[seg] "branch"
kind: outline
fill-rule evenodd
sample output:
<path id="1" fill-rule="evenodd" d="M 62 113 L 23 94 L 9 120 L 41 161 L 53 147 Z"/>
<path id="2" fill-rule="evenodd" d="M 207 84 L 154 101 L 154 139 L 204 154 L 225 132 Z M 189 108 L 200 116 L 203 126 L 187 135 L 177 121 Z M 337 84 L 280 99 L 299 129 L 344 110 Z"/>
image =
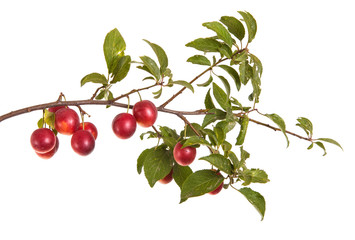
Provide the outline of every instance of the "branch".
<path id="1" fill-rule="evenodd" d="M 188 83 L 192 84 L 193 83 L 207 72 L 211 70 L 216 66 L 221 63 L 229 59 L 233 59 L 234 56 L 244 51 L 244 50 L 248 50 L 245 48 L 239 50 L 232 55 L 231 58 L 222 58 L 218 60 L 218 61 L 198 75 Z M 187 87 L 183 87 L 181 90 L 176 93 L 170 98 L 168 100 L 158 107 L 160 109 L 164 109 L 168 103 L 169 104 L 172 101 L 183 92 L 186 88 Z"/>

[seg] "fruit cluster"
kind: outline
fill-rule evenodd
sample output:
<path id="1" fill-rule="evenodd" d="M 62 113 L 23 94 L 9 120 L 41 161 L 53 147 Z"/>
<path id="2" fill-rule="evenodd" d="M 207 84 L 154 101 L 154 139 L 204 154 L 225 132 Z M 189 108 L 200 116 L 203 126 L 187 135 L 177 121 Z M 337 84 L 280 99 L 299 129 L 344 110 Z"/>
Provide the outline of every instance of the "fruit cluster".
<path id="1" fill-rule="evenodd" d="M 54 126 L 55 132 L 48 128 L 40 128 L 34 131 L 31 136 L 31 144 L 37 155 L 44 159 L 49 159 L 56 153 L 59 147 L 59 140 L 55 133 L 56 132 L 65 135 L 71 136 L 71 147 L 76 153 L 82 156 L 87 156 L 95 149 L 95 143 L 98 133 L 97 129 L 93 123 L 89 122 L 81 122 L 78 114 L 71 108 L 64 106 L 60 106 L 58 107 L 53 107 L 48 109 L 49 112 L 54 113 Z M 142 100 L 133 105 L 133 114 L 128 113 L 120 113 L 116 115 L 112 122 L 112 129 L 115 135 L 121 139 L 127 139 L 134 135 L 138 124 L 140 126 L 145 128 L 153 126 L 157 118 L 158 111 L 155 105 L 150 100 Z M 173 155 L 176 163 L 182 166 L 188 166 L 193 162 L 196 156 L 196 148 L 189 146 L 183 148 L 183 144 L 178 141 L 173 150 Z M 160 183 L 167 184 L 171 182 L 173 178 L 173 170 L 171 170 L 167 176 L 159 180 Z M 220 192 L 223 186 L 223 182 L 219 187 L 210 193 L 214 195 Z"/>
<path id="2" fill-rule="evenodd" d="M 81 122 L 80 124 L 80 119 L 77 113 L 73 109 L 63 106 L 53 107 L 48 109 L 48 111 L 54 113 L 55 117 L 54 126 L 55 131 L 61 134 L 66 135 L 72 136 L 71 141 L 71 145 L 73 150 L 78 154 L 84 156 L 88 155 L 94 150 L 95 146 L 95 141 L 97 137 L 98 133 L 97 129 L 93 123 L 87 122 Z M 32 133 L 31 138 L 31 144 L 37 155 L 44 159 L 48 159 L 52 157 L 57 151 L 59 146 L 59 140 L 55 133 L 51 129 L 47 128 L 39 128 Z"/>

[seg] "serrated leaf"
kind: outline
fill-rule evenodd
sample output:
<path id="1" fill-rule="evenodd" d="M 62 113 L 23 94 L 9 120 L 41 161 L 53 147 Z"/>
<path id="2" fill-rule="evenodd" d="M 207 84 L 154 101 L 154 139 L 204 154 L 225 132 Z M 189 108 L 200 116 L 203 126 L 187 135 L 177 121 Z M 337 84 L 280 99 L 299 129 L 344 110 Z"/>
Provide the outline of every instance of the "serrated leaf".
<path id="1" fill-rule="evenodd" d="M 211 66 L 211 63 L 208 58 L 202 55 L 195 55 L 187 59 L 187 62 L 190 62 L 194 64 L 204 65 Z"/>
<path id="2" fill-rule="evenodd" d="M 264 218 L 266 207 L 266 205 L 264 197 L 259 193 L 253 190 L 248 187 L 244 187 L 244 188 L 239 189 L 239 192 L 243 194 L 246 198 L 255 208 L 258 211 L 262 218 L 260 219 L 263 220 Z"/>
<path id="3" fill-rule="evenodd" d="M 317 140 L 327 142 L 333 144 L 337 146 L 343 150 L 342 146 L 336 141 L 330 138 L 319 138 L 315 140 Z"/>
<path id="4" fill-rule="evenodd" d="M 188 82 L 180 80 L 176 80 L 178 81 L 172 81 L 171 83 L 180 85 L 184 87 L 189 89 L 190 90 L 194 93 L 194 89 L 192 85 Z"/>
<path id="5" fill-rule="evenodd" d="M 220 170 L 228 174 L 233 174 L 231 162 L 227 159 L 227 158 L 220 154 L 211 154 L 211 155 L 199 158 L 201 159 L 199 160 L 203 160 L 207 161 Z"/>
<path id="6" fill-rule="evenodd" d="M 210 170 L 200 170 L 193 173 L 187 177 L 182 186 L 181 191 L 181 198 L 180 203 L 181 203 L 192 197 L 200 196 L 207 193 L 212 191 L 218 187 L 223 181 L 224 180 L 223 176 L 218 174 L 214 171 Z"/>
<path id="7" fill-rule="evenodd" d="M 202 24 L 202 25 L 215 32 L 216 32 L 218 38 L 225 42 L 229 47 L 231 47 L 233 43 L 232 37 L 231 36 L 227 29 L 220 23 L 216 21 L 212 22 L 207 22 Z"/>
<path id="8" fill-rule="evenodd" d="M 210 92 L 211 89 L 209 89 L 206 94 L 204 102 L 205 106 L 207 110 L 211 109 L 215 109 L 216 108 L 211 97 Z"/>
<path id="9" fill-rule="evenodd" d="M 325 156 L 327 154 L 326 149 L 323 143 L 321 142 L 315 142 L 315 144 L 324 150 L 324 152 L 323 156 Z"/>
<path id="10" fill-rule="evenodd" d="M 201 84 L 197 84 L 197 86 L 201 87 L 205 87 L 209 86 L 212 82 L 213 81 L 213 77 L 211 75 L 208 80 L 205 82 Z"/>
<path id="11" fill-rule="evenodd" d="M 219 20 L 225 25 L 226 25 L 230 33 L 234 35 L 236 37 L 241 41 L 244 38 L 245 34 L 245 30 L 243 25 L 240 21 L 233 17 L 229 16 L 224 16 Z"/>
<path id="12" fill-rule="evenodd" d="M 186 140 L 181 148 L 184 148 L 188 146 L 199 145 L 203 145 L 210 146 L 209 142 L 202 138 L 203 137 L 196 136 L 192 136 Z"/>
<path id="13" fill-rule="evenodd" d="M 150 186 L 153 187 L 157 181 L 163 178 L 170 173 L 171 170 L 173 166 L 173 155 L 171 150 L 167 150 L 163 148 L 159 148 L 155 150 L 150 152 L 147 156 L 144 161 L 144 172 Z"/>
<path id="14" fill-rule="evenodd" d="M 208 38 L 199 38 L 195 40 L 186 44 L 185 46 L 194 48 L 200 51 L 207 52 L 219 52 L 220 46 L 221 48 L 221 43 L 216 40 Z"/>
<path id="15" fill-rule="evenodd" d="M 242 118 L 241 123 L 240 131 L 237 138 L 236 145 L 243 145 L 247 131 L 248 127 L 249 119 L 247 115 L 246 115 Z"/>
<path id="16" fill-rule="evenodd" d="M 204 128 L 208 125 L 218 120 L 226 119 L 225 118 L 226 116 L 226 112 L 223 111 L 218 109 L 210 109 L 204 118 L 202 125 L 202 128 Z"/>
<path id="17" fill-rule="evenodd" d="M 193 172 L 189 166 L 180 166 L 179 164 L 175 164 L 173 167 L 173 178 L 177 185 L 181 188 L 182 188 L 182 186 L 185 181 Z"/>
<path id="18" fill-rule="evenodd" d="M 245 186 L 249 185 L 251 183 L 266 183 L 270 181 L 267 174 L 264 170 L 251 168 L 253 169 L 247 169 L 242 172 L 241 176 L 240 176 L 243 181 L 244 179 L 244 183 L 241 185 Z"/>
<path id="19" fill-rule="evenodd" d="M 286 132 L 286 126 L 284 121 L 279 115 L 275 114 L 265 114 L 265 116 L 272 120 L 274 123 L 278 125 L 282 132 L 284 134 L 287 141 L 287 147 L 289 146 L 289 142 Z"/>
<path id="20" fill-rule="evenodd" d="M 232 77 L 234 81 L 238 91 L 240 90 L 241 86 L 241 80 L 240 80 L 238 72 L 233 68 L 227 65 L 217 65 L 224 70 Z"/>
<path id="21" fill-rule="evenodd" d="M 147 40 L 146 40 L 142 39 L 149 44 L 155 53 L 158 59 L 158 61 L 160 65 L 160 73 L 163 74 L 167 68 L 168 64 L 168 58 L 164 50 L 158 45 L 154 43 L 152 43 Z"/>
<path id="22" fill-rule="evenodd" d="M 81 86 L 89 82 L 102 84 L 104 85 L 108 83 L 108 81 L 106 77 L 102 74 L 96 73 L 92 73 L 87 75 L 81 79 Z"/>
<path id="23" fill-rule="evenodd" d="M 155 78 L 158 81 L 160 78 L 160 71 L 158 66 L 154 60 L 147 56 L 142 56 L 139 58 L 143 61 L 144 65 Z M 143 67 L 142 69 L 144 70 Z"/>
<path id="24" fill-rule="evenodd" d="M 121 53 L 126 49 L 126 44 L 124 40 L 119 31 L 115 28 L 108 33 L 105 38 L 103 47 L 105 59 L 110 73 L 112 72 L 111 66 L 115 57 Z"/>
<path id="25" fill-rule="evenodd" d="M 257 25 L 256 21 L 252 15 L 248 12 L 246 12 L 238 11 L 238 13 L 242 15 L 243 19 L 247 26 L 248 32 L 248 43 L 252 42 L 252 41 L 255 37 L 257 30 Z"/>
<path id="26" fill-rule="evenodd" d="M 149 154 L 154 151 L 154 148 L 149 148 L 151 149 L 145 149 L 139 156 L 137 160 L 137 170 L 138 174 L 141 174 L 142 169 L 144 165 L 145 159 L 147 158 L 148 154 Z"/>
<path id="27" fill-rule="evenodd" d="M 231 107 L 231 105 L 228 96 L 217 84 L 213 83 L 213 94 L 216 100 L 221 107 L 225 110 L 229 107 Z"/>
<path id="28" fill-rule="evenodd" d="M 130 69 L 131 61 L 131 57 L 127 55 L 125 56 L 117 57 L 117 59 L 113 64 L 115 65 L 112 72 L 113 78 L 110 83 L 116 83 L 124 79 L 127 75 Z"/>

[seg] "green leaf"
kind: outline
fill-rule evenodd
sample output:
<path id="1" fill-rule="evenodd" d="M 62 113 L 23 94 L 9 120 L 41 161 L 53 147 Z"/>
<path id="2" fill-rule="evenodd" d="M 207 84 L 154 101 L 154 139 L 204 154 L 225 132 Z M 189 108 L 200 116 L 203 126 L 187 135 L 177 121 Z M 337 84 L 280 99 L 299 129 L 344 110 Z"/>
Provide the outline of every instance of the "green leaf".
<path id="1" fill-rule="evenodd" d="M 238 72 L 233 68 L 227 65 L 218 65 L 219 67 L 223 69 L 232 77 L 234 81 L 238 91 L 240 90 L 241 86 L 241 80 L 240 80 Z"/>
<path id="2" fill-rule="evenodd" d="M 218 75 L 219 78 L 222 82 L 226 90 L 226 93 L 229 100 L 229 97 L 230 95 L 231 89 L 230 85 L 227 79 L 222 76 L 220 76 Z"/>
<path id="3" fill-rule="evenodd" d="M 55 129 L 55 113 L 48 111 L 48 109 L 45 109 L 44 117 L 44 121 L 50 128 Z"/>
<path id="4" fill-rule="evenodd" d="M 206 94 L 204 102 L 206 109 L 214 109 L 216 108 L 211 97 L 210 92 L 211 89 L 209 89 Z"/>
<path id="5" fill-rule="evenodd" d="M 240 131 L 237 138 L 236 145 L 243 145 L 247 131 L 249 120 L 248 116 L 246 115 L 242 118 L 241 122 L 241 126 Z"/>
<path id="6" fill-rule="evenodd" d="M 131 61 L 131 57 L 127 55 L 127 56 L 118 57 L 114 67 L 112 73 L 114 77 L 113 78 L 110 83 L 115 83 L 120 81 L 124 79 L 127 75 L 130 69 Z"/>
<path id="7" fill-rule="evenodd" d="M 229 159 L 232 161 L 233 167 L 233 172 L 238 169 L 238 168 L 240 164 L 240 162 L 238 158 L 234 152 L 230 151 L 228 155 Z"/>
<path id="8" fill-rule="evenodd" d="M 186 81 L 179 80 L 177 81 L 172 81 L 171 83 L 180 85 L 184 87 L 189 89 L 190 90 L 194 93 L 194 89 L 192 85 L 188 82 Z"/>
<path id="9" fill-rule="evenodd" d="M 149 44 L 155 53 L 158 59 L 160 66 L 160 73 L 163 74 L 167 68 L 168 64 L 168 60 L 167 56 L 165 52 L 159 45 L 155 44 L 143 39 L 143 40 Z"/>
<path id="10" fill-rule="evenodd" d="M 211 66 L 211 63 L 208 58 L 202 55 L 195 55 L 193 56 L 188 59 L 187 58 L 187 62 L 190 62 L 194 64 L 204 65 Z"/>
<path id="11" fill-rule="evenodd" d="M 229 47 L 231 47 L 233 43 L 232 37 L 231 36 L 227 29 L 220 23 L 216 21 L 212 22 L 207 22 L 202 24 L 202 25 L 215 32 L 216 32 L 218 38 L 225 42 Z"/>
<path id="12" fill-rule="evenodd" d="M 315 142 L 316 146 L 317 145 L 324 150 L 324 152 L 323 156 L 325 156 L 327 153 L 325 147 L 322 142 Z"/>
<path id="13" fill-rule="evenodd" d="M 181 188 L 182 188 L 182 186 L 185 181 L 193 172 L 189 166 L 180 166 L 179 164 L 175 164 L 173 167 L 173 178 L 177 185 Z"/>
<path id="14" fill-rule="evenodd" d="M 211 75 L 208 80 L 205 82 L 201 84 L 197 84 L 197 86 L 201 87 L 205 87 L 209 86 L 212 82 L 213 81 L 213 77 Z"/>
<path id="15" fill-rule="evenodd" d="M 308 147 L 307 149 L 309 150 L 313 148 L 314 144 L 313 141 Z"/>
<path id="16" fill-rule="evenodd" d="M 95 98 L 96 100 L 100 100 L 104 98 L 105 97 L 106 89 L 102 90 L 101 89 L 99 93 Z"/>
<path id="17" fill-rule="evenodd" d="M 263 71 L 263 67 L 261 62 L 255 55 L 251 54 L 249 54 L 251 60 L 255 65 L 257 69 L 257 72 L 261 78 L 261 76 Z"/>
<path id="18" fill-rule="evenodd" d="M 249 56 L 248 51 L 245 50 L 241 52 L 236 55 L 233 59 L 234 63 L 243 62 L 247 60 Z"/>
<path id="19" fill-rule="evenodd" d="M 217 126 L 215 127 L 214 127 L 213 131 L 215 132 L 217 140 L 217 144 L 220 145 L 224 142 L 226 138 L 226 134 L 223 129 L 224 128 L 221 128 Z"/>
<path id="20" fill-rule="evenodd" d="M 230 47 L 226 44 L 222 43 L 220 49 L 219 47 L 219 51 L 222 55 L 228 57 L 226 58 L 231 58 L 233 54 L 231 47 Z"/>
<path id="21" fill-rule="evenodd" d="M 160 78 L 160 71 L 158 66 L 154 60 L 147 56 L 142 56 L 139 58 L 143 61 L 144 65 L 155 78 L 158 81 Z"/>
<path id="22" fill-rule="evenodd" d="M 37 123 L 38 128 L 43 128 L 44 124 L 44 122 L 43 118 L 40 118 Z"/>
<path id="23" fill-rule="evenodd" d="M 337 146 L 343 150 L 342 146 L 336 141 L 330 138 L 319 138 L 315 140 L 317 140 L 327 142 L 333 144 Z"/>
<path id="24" fill-rule="evenodd" d="M 160 126 L 159 128 L 161 135 L 162 138 L 165 144 L 169 146 L 170 149 L 174 149 L 174 148 L 178 141 L 179 136 L 176 132 L 176 131 L 168 127 L 164 126 Z"/>
<path id="25" fill-rule="evenodd" d="M 233 17 L 229 16 L 224 16 L 219 20 L 225 25 L 226 25 L 230 33 L 234 35 L 236 37 L 241 41 L 244 38 L 245 34 L 245 30 L 243 25 L 240 21 Z"/>
<path id="26" fill-rule="evenodd" d="M 207 135 L 209 139 L 212 146 L 217 146 L 218 144 L 218 142 L 217 137 L 215 132 L 210 129 L 206 129 L 208 128 L 204 129 L 203 128 L 203 133 Z"/>
<path id="27" fill-rule="evenodd" d="M 155 92 L 151 92 L 153 93 L 154 96 L 155 94 L 154 98 L 157 99 L 161 96 L 162 92 L 162 87 L 160 87 L 160 89 Z"/>
<path id="28" fill-rule="evenodd" d="M 231 104 L 229 100 L 228 96 L 217 84 L 213 83 L 213 94 L 216 100 L 221 107 L 225 110 L 229 107 L 231 106 Z"/>
<path id="29" fill-rule="evenodd" d="M 151 149 L 145 149 L 139 156 L 137 160 L 137 170 L 138 174 L 141 174 L 142 169 L 144 165 L 144 163 L 148 155 L 152 152 L 154 152 L 154 148 L 149 148 Z"/>
<path id="30" fill-rule="evenodd" d="M 252 15 L 248 12 L 246 12 L 238 11 L 238 13 L 242 15 L 243 19 L 247 26 L 248 32 L 248 43 L 252 42 L 252 41 L 255 37 L 257 30 L 257 25 L 256 21 Z"/>
<path id="31" fill-rule="evenodd" d="M 181 198 L 180 203 L 184 202 L 185 201 L 189 198 L 204 195 L 202 194 L 208 193 L 212 191 L 218 187 L 223 181 L 224 180 L 223 176 L 216 173 L 215 171 L 211 170 L 200 170 L 195 172 L 188 176 L 186 180 L 184 182 L 181 189 Z"/>
<path id="32" fill-rule="evenodd" d="M 194 48 L 200 51 L 207 52 L 219 52 L 220 46 L 221 48 L 221 43 L 216 40 L 208 38 L 199 38 L 195 40 L 186 44 L 185 46 Z"/>
<path id="33" fill-rule="evenodd" d="M 207 161 L 220 170 L 228 174 L 233 174 L 231 162 L 227 159 L 227 158 L 220 154 L 211 154 L 211 155 L 199 158 L 201 159 L 199 160 L 203 160 Z"/>
<path id="34" fill-rule="evenodd" d="M 258 211 L 262 218 L 260 219 L 263 220 L 264 218 L 266 206 L 264 197 L 259 193 L 247 187 L 245 187 L 240 189 L 239 188 L 239 192 L 243 194 L 247 199 L 255 208 Z"/>
<path id="35" fill-rule="evenodd" d="M 168 175 L 171 170 L 173 166 L 173 155 L 171 150 L 167 150 L 163 148 L 159 148 L 154 151 L 150 152 L 147 156 L 144 161 L 144 172 L 150 186 L 153 187 L 157 181 L 163 178 L 167 175 Z"/>
<path id="36" fill-rule="evenodd" d="M 92 73 L 87 75 L 81 79 L 81 86 L 82 86 L 87 83 L 90 82 L 95 83 L 99 83 L 104 85 L 108 83 L 108 81 L 106 77 L 102 74 L 96 73 Z"/>
<path id="37" fill-rule="evenodd" d="M 309 137 L 312 137 L 313 133 L 313 126 L 312 122 L 308 119 L 304 117 L 300 117 L 296 120 L 299 122 L 295 125 L 301 127 L 306 133 Z"/>
<path id="38" fill-rule="evenodd" d="M 286 126 L 284 121 L 279 115 L 275 114 L 265 114 L 265 116 L 272 120 L 274 123 L 278 125 L 282 132 L 285 136 L 287 141 L 287 147 L 289 146 L 289 142 L 286 132 Z"/>
<path id="39" fill-rule="evenodd" d="M 218 122 L 216 125 L 216 127 L 218 127 L 222 129 L 223 129 L 224 132 L 227 133 L 231 131 L 236 125 L 236 121 L 230 121 L 225 120 Z"/>
<path id="40" fill-rule="evenodd" d="M 119 31 L 115 28 L 107 34 L 105 38 L 103 47 L 105 59 L 109 70 L 109 73 L 113 73 L 111 68 L 114 58 L 118 55 L 123 53 L 123 52 L 126 48 L 126 44 L 124 40 Z"/>
<path id="41" fill-rule="evenodd" d="M 156 132 L 150 131 L 146 131 L 148 132 L 142 132 L 144 133 L 140 134 L 140 139 L 143 140 L 145 135 L 148 135 L 147 139 L 153 138 L 157 138 L 158 137 Z"/>
<path id="42" fill-rule="evenodd" d="M 259 74 L 257 72 L 255 64 L 252 69 L 252 76 L 251 80 L 253 88 L 252 99 L 255 99 L 256 104 L 257 103 L 259 102 L 259 98 L 261 91 L 261 83 Z"/>
<path id="43" fill-rule="evenodd" d="M 199 145 L 203 145 L 210 146 L 210 145 L 204 138 L 197 136 L 192 136 L 186 140 L 183 145 L 182 148 L 184 148 L 188 146 Z"/>
<path id="44" fill-rule="evenodd" d="M 204 128 L 211 123 L 216 122 L 214 121 L 225 119 L 226 115 L 226 112 L 223 111 L 218 109 L 210 109 L 204 118 L 202 125 L 203 129 Z"/>
<path id="45" fill-rule="evenodd" d="M 266 183 L 270 181 L 267 174 L 264 170 L 251 168 L 253 169 L 247 169 L 242 172 L 241 176 L 240 176 L 243 181 L 244 179 L 244 183 L 241 185 L 245 186 L 249 185 L 251 183 Z"/>

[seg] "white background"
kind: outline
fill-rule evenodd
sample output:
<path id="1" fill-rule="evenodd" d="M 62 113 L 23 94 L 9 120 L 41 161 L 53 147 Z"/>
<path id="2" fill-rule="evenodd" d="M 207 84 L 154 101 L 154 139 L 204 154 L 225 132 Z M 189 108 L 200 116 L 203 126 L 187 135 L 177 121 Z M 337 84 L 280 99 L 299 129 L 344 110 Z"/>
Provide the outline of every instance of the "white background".
<path id="1" fill-rule="evenodd" d="M 315 137 L 329 137 L 338 140 L 344 148 L 344 152 L 332 145 L 327 144 L 328 155 L 322 157 L 322 149 L 306 150 L 308 143 L 290 135 L 291 146 L 286 149 L 286 142 L 282 134 L 251 123 L 245 145 L 251 156 L 247 166 L 262 168 L 269 174 L 270 182 L 264 185 L 258 184 L 250 186 L 264 195 L 267 205 L 264 221 L 242 195 L 230 188 L 215 196 L 204 196 L 179 204 L 179 188 L 174 184 L 164 185 L 158 184 L 151 190 L 144 176 L 136 173 L 136 159 L 142 150 L 154 145 L 156 141 L 141 141 L 138 136 L 146 129 L 138 128 L 135 136 L 125 142 L 112 135 L 111 124 L 113 117 L 124 109 L 111 108 L 107 110 L 102 106 L 84 106 L 99 130 L 95 151 L 87 157 L 78 157 L 70 148 L 70 137 L 60 136 L 60 147 L 56 156 L 47 161 L 38 158 L 30 147 L 29 139 L 41 114 L 40 110 L 0 122 L 0 239 L 139 239 L 243 239 L 354 239 L 354 136 L 353 104 L 355 37 L 352 1 L 206 1 L 59 1 L 1 1 L 0 6 L 0 64 L 1 80 L 0 115 L 24 107 L 55 100 L 62 91 L 69 100 L 90 98 L 96 87 L 91 83 L 81 88 L 79 82 L 84 75 L 93 72 L 106 73 L 102 45 L 106 33 L 117 26 L 127 43 L 127 52 L 136 61 L 143 55 L 154 56 L 153 50 L 141 39 L 147 39 L 162 46 L 166 51 L 175 80 L 190 80 L 205 68 L 186 63 L 186 59 L 198 52 L 183 46 L 197 37 L 213 35 L 200 25 L 204 22 L 218 20 L 222 15 L 238 16 L 237 10 L 246 10 L 253 14 L 259 24 L 256 38 L 249 46 L 250 51 L 260 58 L 264 66 L 261 101 L 258 107 L 261 112 L 278 114 L 283 117 L 289 130 L 303 134 L 295 125 L 297 117 L 304 116 L 313 121 Z M 187 91 L 168 106 L 173 109 L 190 110 L 202 108 L 205 89 L 197 88 L 195 96 Z M 150 83 L 140 81 L 146 75 L 133 66 L 126 80 L 111 89 L 117 95 Z M 183 123 L 174 116 L 160 113 L 157 125 L 167 125 L 181 130 Z M 178 88 L 163 93 L 162 98 L 154 101 L 158 106 Z M 198 160 L 191 166 L 194 170 L 209 166 Z M 235 96 L 246 104 L 245 98 L 233 89 Z M 143 98 L 152 99 L 151 92 L 143 92 Z M 138 96 L 132 95 L 131 102 L 138 101 Z M 199 158 L 207 153 L 200 149 Z M 269 121 L 254 115 L 250 115 L 260 120 Z M 200 122 L 201 118 L 188 118 Z"/>

